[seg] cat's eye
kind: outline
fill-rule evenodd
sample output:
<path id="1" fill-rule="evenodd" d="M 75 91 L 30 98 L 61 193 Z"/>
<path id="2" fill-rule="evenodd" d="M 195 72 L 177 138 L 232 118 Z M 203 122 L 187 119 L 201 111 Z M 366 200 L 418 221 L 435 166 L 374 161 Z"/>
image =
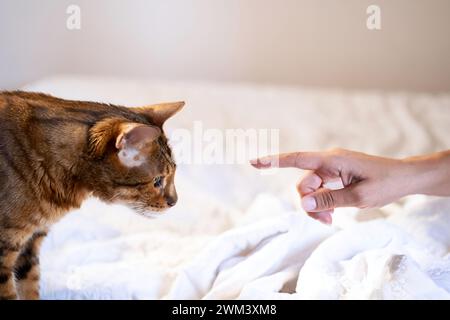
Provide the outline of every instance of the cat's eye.
<path id="1" fill-rule="evenodd" d="M 161 176 L 159 176 L 154 179 L 154 183 L 153 184 L 155 188 L 159 188 L 161 187 L 163 182 L 163 177 Z"/>

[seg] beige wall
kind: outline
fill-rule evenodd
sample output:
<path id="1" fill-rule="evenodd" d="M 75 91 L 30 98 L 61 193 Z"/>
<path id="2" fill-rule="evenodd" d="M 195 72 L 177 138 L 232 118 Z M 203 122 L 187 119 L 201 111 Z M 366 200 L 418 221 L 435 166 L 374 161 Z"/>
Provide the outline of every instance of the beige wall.
<path id="1" fill-rule="evenodd" d="M 39 0 L 0 0 L 0 88 L 12 88 L 43 76 L 58 73 L 75 73 L 113 75 L 117 76 L 227 81 L 254 81 L 258 82 L 353 88 L 377 88 L 393 90 L 450 91 L 450 0 L 187 0 L 132 1 L 116 0 Z M 366 9 L 369 4 L 378 4 L 382 10 L 382 31 L 369 31 L 366 27 Z M 69 4 L 79 4 L 82 11 L 82 28 L 78 31 L 66 30 L 66 9 Z"/>

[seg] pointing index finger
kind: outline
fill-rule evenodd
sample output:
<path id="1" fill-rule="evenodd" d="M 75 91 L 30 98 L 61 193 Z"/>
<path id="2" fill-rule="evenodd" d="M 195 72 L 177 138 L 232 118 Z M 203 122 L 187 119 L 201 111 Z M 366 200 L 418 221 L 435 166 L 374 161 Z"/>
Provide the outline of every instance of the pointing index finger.
<path id="1" fill-rule="evenodd" d="M 274 168 L 296 168 L 308 170 L 316 170 L 320 167 L 322 160 L 321 154 L 317 152 L 296 152 L 292 153 L 286 153 L 264 157 L 250 161 L 253 166 L 259 169 Z"/>

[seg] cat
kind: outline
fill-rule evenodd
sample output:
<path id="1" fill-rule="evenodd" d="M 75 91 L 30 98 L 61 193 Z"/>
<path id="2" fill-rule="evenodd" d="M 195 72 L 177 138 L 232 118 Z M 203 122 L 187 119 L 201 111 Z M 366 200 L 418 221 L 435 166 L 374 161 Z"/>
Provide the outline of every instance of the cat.
<path id="1" fill-rule="evenodd" d="M 70 210 L 78 207 L 90 194 L 110 203 L 122 203 L 145 215 L 158 215 L 164 210 L 175 205 L 177 200 L 174 178 L 176 167 L 168 141 L 162 128 L 165 121 L 183 108 L 185 102 L 176 102 L 133 108 L 93 102 L 64 100 L 46 94 L 20 91 L 0 92 L 0 299 L 39 299 L 39 248 L 50 227 Z"/>

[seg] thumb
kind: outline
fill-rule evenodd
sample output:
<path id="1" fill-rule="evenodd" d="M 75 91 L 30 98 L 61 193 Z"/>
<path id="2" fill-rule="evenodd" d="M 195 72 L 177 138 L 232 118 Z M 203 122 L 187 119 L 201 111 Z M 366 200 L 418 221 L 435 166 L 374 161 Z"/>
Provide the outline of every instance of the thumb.
<path id="1" fill-rule="evenodd" d="M 349 207 L 356 206 L 360 201 L 358 194 L 355 190 L 357 187 L 356 185 L 352 185 L 345 188 L 337 190 L 331 190 L 322 188 L 302 198 L 302 206 L 305 211 L 310 212 L 320 212 L 333 209 L 339 207 Z"/>

